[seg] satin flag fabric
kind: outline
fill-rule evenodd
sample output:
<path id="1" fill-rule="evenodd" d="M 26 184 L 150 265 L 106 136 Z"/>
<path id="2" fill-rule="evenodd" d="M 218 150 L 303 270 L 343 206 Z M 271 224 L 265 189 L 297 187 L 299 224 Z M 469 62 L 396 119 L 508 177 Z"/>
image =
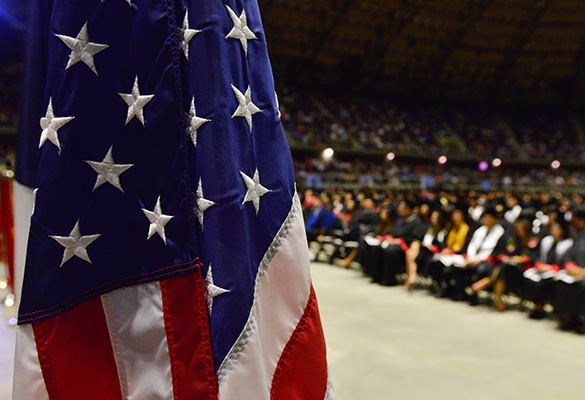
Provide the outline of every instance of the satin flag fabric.
<path id="1" fill-rule="evenodd" d="M 290 153 L 282 128 L 258 5 L 255 1 L 135 0 L 56 0 L 34 2 L 29 40 L 30 58 L 26 80 L 32 106 L 24 107 L 21 140 L 30 151 L 39 153 L 21 170 L 33 187 L 36 199 L 32 215 L 19 319 L 14 384 L 14 399 L 333 399 L 327 366 L 325 344 L 315 295 L 311 285 L 307 246 Z"/>

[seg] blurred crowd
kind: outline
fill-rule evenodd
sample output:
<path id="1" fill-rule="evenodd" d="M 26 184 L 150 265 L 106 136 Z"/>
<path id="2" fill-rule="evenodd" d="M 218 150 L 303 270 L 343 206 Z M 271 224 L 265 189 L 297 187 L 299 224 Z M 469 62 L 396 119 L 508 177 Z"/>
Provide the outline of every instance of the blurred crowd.
<path id="1" fill-rule="evenodd" d="M 433 112 L 420 107 L 398 108 L 387 100 L 346 96 L 324 97 L 310 96 L 306 94 L 285 92 L 280 99 L 280 105 L 284 127 L 297 143 L 308 146 L 320 146 L 324 144 L 335 144 L 358 149 L 389 149 L 403 153 L 415 153 L 428 152 L 435 154 L 456 150 L 457 138 L 444 129 L 440 120 Z"/>
<path id="2" fill-rule="evenodd" d="M 4 142 L 0 139 L 0 169 L 8 169 L 13 170 L 15 161 L 15 156 L 14 147 L 9 143 Z"/>
<path id="3" fill-rule="evenodd" d="M 17 121 L 17 110 L 16 106 L 19 101 L 21 71 L 22 65 L 18 63 L 7 65 L 3 65 L 0 69 L 0 127 L 6 127 L 15 128 Z"/>
<path id="4" fill-rule="evenodd" d="M 300 145 L 318 147 L 334 145 L 357 149 L 371 149 L 391 151 L 404 154 L 451 155 L 456 154 L 489 157 L 512 158 L 521 160 L 556 159 L 583 161 L 585 154 L 585 140 L 580 119 L 574 116 L 566 116 L 551 111 L 550 115 L 541 112 L 537 114 L 525 113 L 516 110 L 511 116 L 491 111 L 477 110 L 456 110 L 441 107 L 398 105 L 385 99 L 344 95 L 311 95 L 284 90 L 280 98 L 283 123 L 292 140 Z"/>
<path id="5" fill-rule="evenodd" d="M 439 189 L 445 187 L 459 187 L 480 189 L 484 191 L 497 190 L 513 190 L 535 187 L 563 190 L 569 188 L 577 188 L 585 186 L 585 173 L 581 171 L 571 171 L 566 169 L 522 168 L 512 168 L 503 166 L 499 168 L 490 167 L 485 171 L 479 170 L 477 166 L 471 167 L 464 167 L 434 164 L 430 165 L 418 164 L 411 162 L 372 162 L 356 160 L 349 162 L 333 160 L 328 161 L 321 158 L 308 158 L 302 161 L 295 161 L 295 168 L 298 182 L 308 188 L 319 190 L 329 187 L 347 186 L 366 187 L 416 187 L 422 189 Z"/>
<path id="6" fill-rule="evenodd" d="M 492 192 L 409 190 L 328 190 L 319 192 L 308 189 L 301 193 L 307 236 L 316 258 L 348 268 L 357 263 L 363 273 L 376 283 L 388 286 L 402 284 L 406 291 L 424 283 L 434 296 L 477 304 L 480 292 L 482 299 L 489 299 L 497 310 L 505 312 L 515 298 L 530 306 L 530 318 L 539 319 L 554 315 L 559 317 L 561 329 L 585 333 L 585 206 L 583 196 L 545 193 L 516 195 L 503 191 Z"/>

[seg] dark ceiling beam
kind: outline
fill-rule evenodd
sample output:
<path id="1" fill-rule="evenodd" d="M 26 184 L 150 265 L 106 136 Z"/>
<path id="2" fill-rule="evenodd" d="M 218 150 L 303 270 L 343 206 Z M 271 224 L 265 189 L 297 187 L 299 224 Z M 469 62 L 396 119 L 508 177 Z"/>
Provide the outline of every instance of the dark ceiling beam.
<path id="1" fill-rule="evenodd" d="M 341 0 L 338 8 L 332 10 L 328 15 L 328 19 L 324 23 L 322 34 L 315 40 L 315 45 L 311 53 L 308 54 L 309 59 L 314 59 L 330 44 L 338 24 L 351 10 L 352 6 L 356 6 L 360 3 L 349 0 Z"/>
<path id="2" fill-rule="evenodd" d="M 375 71 L 382 74 L 384 69 L 384 55 L 395 41 L 400 38 L 404 29 L 411 24 L 417 15 L 428 5 L 428 1 L 422 0 L 404 0 L 404 4 L 396 16 L 392 11 L 388 16 L 388 22 L 379 27 L 381 32 L 379 39 L 372 44 L 371 51 L 365 57 Z"/>
<path id="3" fill-rule="evenodd" d="M 273 6 L 275 4 L 275 0 L 268 0 L 267 5 L 267 9 L 270 10 Z"/>
<path id="4" fill-rule="evenodd" d="M 265 31 L 279 31 L 279 24 L 271 16 L 271 12 L 273 7 L 275 3 L 275 0 L 259 0 L 258 3 L 261 13 L 262 17 L 262 21 Z"/>
<path id="5" fill-rule="evenodd" d="M 531 19 L 526 21 L 526 25 L 524 29 L 520 29 L 515 41 L 515 46 L 507 53 L 506 61 L 501 64 L 496 74 L 497 80 L 504 86 L 506 85 L 512 75 L 516 70 L 516 65 L 518 60 L 524 52 L 524 48 L 528 44 L 540 22 L 550 7 L 551 0 L 542 0 L 538 3 L 542 4 L 537 7 Z"/>
<path id="6" fill-rule="evenodd" d="M 569 86 L 567 85 L 570 90 L 567 90 L 566 97 L 567 102 L 573 103 L 582 93 L 585 83 L 585 30 L 579 42 L 579 46 L 574 56 L 574 62 L 575 72 L 573 76 L 570 80 Z"/>
<path id="7" fill-rule="evenodd" d="M 480 3 L 471 3 L 465 23 L 458 29 L 456 29 L 453 35 L 448 42 L 445 44 L 444 49 L 436 63 L 435 76 L 435 82 L 440 77 L 445 67 L 450 60 L 456 49 L 460 48 L 463 41 L 468 34 L 477 24 L 482 18 L 490 4 L 489 2 L 482 2 Z"/>

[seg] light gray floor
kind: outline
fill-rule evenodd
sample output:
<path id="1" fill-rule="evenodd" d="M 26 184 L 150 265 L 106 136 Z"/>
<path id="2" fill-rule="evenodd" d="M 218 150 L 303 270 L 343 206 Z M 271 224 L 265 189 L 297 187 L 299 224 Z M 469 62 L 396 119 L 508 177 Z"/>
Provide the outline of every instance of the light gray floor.
<path id="1" fill-rule="evenodd" d="M 383 287 L 372 284 L 358 272 L 316 263 L 312 265 L 314 284 L 320 306 L 329 352 L 330 369 L 338 400 L 419 399 L 585 399 L 585 336 L 557 331 L 554 321 L 531 321 L 520 311 L 497 312 L 485 306 L 471 307 L 466 304 L 431 297 L 421 290 L 407 293 L 398 287 Z"/>
<path id="2" fill-rule="evenodd" d="M 557 331 L 553 321 L 529 321 L 525 314 L 517 311 L 498 313 L 486 307 L 471 307 L 465 304 L 432 298 L 422 291 L 407 294 L 399 288 L 387 288 L 371 284 L 356 271 L 315 263 L 312 267 L 313 279 L 319 302 L 329 350 L 329 361 L 338 400 L 460 399 L 464 400 L 487 399 L 583 399 L 585 395 L 585 337 Z M 10 399 L 14 329 L 7 326 L 2 319 L 0 323 L 0 400 Z"/>
<path id="3" fill-rule="evenodd" d="M 1 302 L 0 304 L 1 309 L 0 312 L 0 400 L 7 400 L 11 398 L 12 388 L 12 376 L 13 364 L 14 348 L 15 334 L 16 330 L 15 327 L 9 326 L 7 322 L 8 318 L 14 317 L 16 311 L 14 307 L 10 308 L 5 308 Z"/>

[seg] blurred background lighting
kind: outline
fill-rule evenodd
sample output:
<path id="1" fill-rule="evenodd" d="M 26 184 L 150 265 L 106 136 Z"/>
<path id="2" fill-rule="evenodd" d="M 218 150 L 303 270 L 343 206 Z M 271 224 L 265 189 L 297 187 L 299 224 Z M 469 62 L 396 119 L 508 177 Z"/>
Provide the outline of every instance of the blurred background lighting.
<path id="1" fill-rule="evenodd" d="M 556 169 L 560 168 L 561 164 L 560 161 L 556 160 L 555 160 L 551 162 L 551 168 Z"/>

